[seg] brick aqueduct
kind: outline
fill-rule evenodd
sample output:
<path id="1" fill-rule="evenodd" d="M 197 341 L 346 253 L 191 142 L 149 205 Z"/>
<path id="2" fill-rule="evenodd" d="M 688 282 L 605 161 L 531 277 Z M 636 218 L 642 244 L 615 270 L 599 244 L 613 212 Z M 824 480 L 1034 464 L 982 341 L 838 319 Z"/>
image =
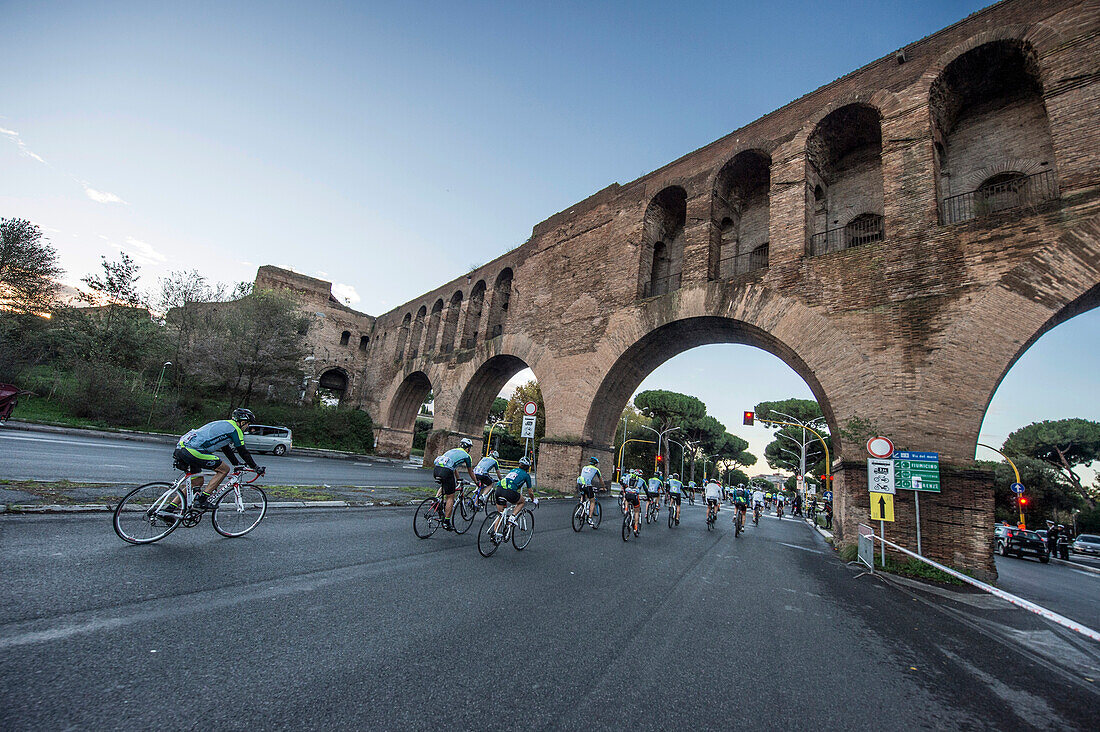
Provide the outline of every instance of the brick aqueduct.
<path id="1" fill-rule="evenodd" d="M 924 496 L 921 523 L 925 554 L 990 576 L 993 503 L 990 474 L 974 468 L 976 441 L 987 406 L 1005 373 L 1041 333 L 1100 303 L 1100 83 L 1100 3 L 1075 0 L 1007 0 L 886 56 L 632 183 L 614 184 L 534 227 L 531 238 L 517 249 L 376 319 L 345 309 L 309 335 L 326 340 L 314 371 L 376 417 L 380 453 L 409 455 L 415 414 L 430 388 L 435 393 L 435 429 L 429 437 L 425 463 L 464 434 L 479 447 L 491 400 L 516 372 L 530 366 L 545 396 L 546 435 L 539 452 L 539 482 L 568 485 L 588 454 L 610 460 L 617 418 L 640 382 L 662 362 L 692 347 L 717 343 L 752 344 L 781 358 L 805 380 L 823 409 L 837 445 L 835 503 L 841 542 L 853 542 L 856 524 L 870 516 L 863 445 L 842 443 L 837 431 L 853 417 L 871 421 L 903 448 L 941 453 L 942 493 Z M 901 492 L 891 533 L 901 542 L 915 544 L 912 493 Z M 302 277 L 264 267 L 259 278 L 303 290 Z M 321 295 L 328 283 L 312 281 Z"/>

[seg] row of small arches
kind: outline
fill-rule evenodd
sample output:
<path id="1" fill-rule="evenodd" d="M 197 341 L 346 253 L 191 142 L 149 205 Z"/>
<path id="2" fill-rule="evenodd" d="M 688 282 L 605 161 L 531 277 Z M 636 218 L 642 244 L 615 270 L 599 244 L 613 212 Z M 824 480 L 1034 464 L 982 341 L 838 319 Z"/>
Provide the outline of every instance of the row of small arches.
<path id="1" fill-rule="evenodd" d="M 442 298 L 437 299 L 430 311 L 422 304 L 415 316 L 410 312 L 406 313 L 398 333 L 395 352 L 395 359 L 415 358 L 432 352 L 449 353 L 458 348 L 474 348 L 479 340 L 488 340 L 502 335 L 510 306 L 513 272 L 512 268 L 505 268 L 498 275 L 489 294 L 485 280 L 477 280 L 466 299 L 461 289 L 454 291 L 445 306 Z M 491 295 L 486 318 L 486 295 Z M 459 322 L 464 310 L 465 320 L 460 330 Z"/>

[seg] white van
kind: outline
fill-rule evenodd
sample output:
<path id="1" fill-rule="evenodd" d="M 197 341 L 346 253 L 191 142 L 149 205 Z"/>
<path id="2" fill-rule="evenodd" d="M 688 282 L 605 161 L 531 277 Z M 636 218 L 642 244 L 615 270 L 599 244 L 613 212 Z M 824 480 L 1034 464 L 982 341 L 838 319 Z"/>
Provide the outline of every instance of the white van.
<path id="1" fill-rule="evenodd" d="M 269 452 L 277 456 L 284 455 L 292 449 L 292 434 L 290 428 L 260 425 L 251 425 L 244 434 L 244 446 L 251 452 Z"/>

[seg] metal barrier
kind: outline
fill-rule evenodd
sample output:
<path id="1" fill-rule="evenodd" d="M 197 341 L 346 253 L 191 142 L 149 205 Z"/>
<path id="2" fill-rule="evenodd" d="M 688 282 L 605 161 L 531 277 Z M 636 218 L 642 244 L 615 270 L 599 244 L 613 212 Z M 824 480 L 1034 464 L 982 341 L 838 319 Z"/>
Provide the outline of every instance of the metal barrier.
<path id="1" fill-rule="evenodd" d="M 945 226 L 991 215 L 998 212 L 1034 205 L 1051 200 L 1056 200 L 1059 196 L 1054 171 L 1050 170 L 1027 176 L 1019 176 L 981 186 L 977 190 L 944 198 L 941 207 L 941 221 Z"/>
<path id="2" fill-rule="evenodd" d="M 860 544 L 867 537 L 869 541 L 878 540 L 883 546 L 883 557 L 886 546 L 925 563 L 953 577 L 1051 621 L 1076 632 L 1096 642 L 1100 642 L 1100 633 L 1086 626 L 1036 604 L 1001 590 L 918 554 L 876 535 L 873 528 L 859 523 Z M 860 552 L 860 562 L 864 562 L 861 547 Z M 872 561 L 870 565 L 873 573 L 873 548 L 872 551 Z"/>
<path id="3" fill-rule="evenodd" d="M 724 258 L 719 261 L 719 277 L 724 279 L 768 267 L 769 245 L 766 243 L 750 251 L 733 256 Z"/>
<path id="4" fill-rule="evenodd" d="M 810 242 L 810 257 L 840 251 L 864 244 L 882 240 L 884 236 L 884 228 L 883 217 L 873 214 L 869 214 L 858 217 L 845 226 L 832 229 L 812 235 Z"/>
<path id="5" fill-rule="evenodd" d="M 665 294 L 680 288 L 681 280 L 681 273 L 677 273 L 665 277 L 652 280 L 644 284 L 642 297 L 647 298 Z"/>

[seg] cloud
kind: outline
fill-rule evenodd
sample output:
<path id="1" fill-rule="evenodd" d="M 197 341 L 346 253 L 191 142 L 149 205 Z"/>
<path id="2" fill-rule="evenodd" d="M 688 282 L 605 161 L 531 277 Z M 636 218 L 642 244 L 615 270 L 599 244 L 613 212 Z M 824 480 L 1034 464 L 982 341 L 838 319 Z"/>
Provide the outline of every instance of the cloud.
<path id="1" fill-rule="evenodd" d="M 44 164 L 48 164 L 41 156 L 30 150 L 22 140 L 18 132 L 0 127 L 0 134 L 4 135 L 18 147 L 21 154 Z"/>
<path id="2" fill-rule="evenodd" d="M 110 203 L 120 203 L 126 205 L 130 204 L 115 194 L 108 192 L 102 192 L 92 188 L 86 183 L 81 183 L 87 197 L 96 202 L 105 204 Z"/>
<path id="3" fill-rule="evenodd" d="M 332 292 L 338 299 L 349 304 L 354 305 L 360 302 L 361 298 L 353 286 L 342 283 L 336 283 L 332 285 Z"/>
<path id="4" fill-rule="evenodd" d="M 166 262 L 166 257 L 152 246 L 146 242 L 137 239 L 129 235 L 125 240 L 125 244 L 114 244 L 117 248 L 131 256 L 140 263 L 148 265 Z"/>

